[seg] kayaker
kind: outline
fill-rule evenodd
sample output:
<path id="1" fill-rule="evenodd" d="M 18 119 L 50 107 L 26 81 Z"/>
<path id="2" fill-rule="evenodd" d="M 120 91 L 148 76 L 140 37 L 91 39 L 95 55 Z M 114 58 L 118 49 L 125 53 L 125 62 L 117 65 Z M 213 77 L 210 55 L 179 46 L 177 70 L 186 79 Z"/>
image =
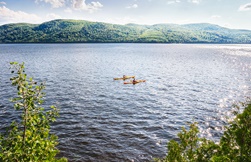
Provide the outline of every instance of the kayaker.
<path id="1" fill-rule="evenodd" d="M 126 78 L 126 75 L 123 75 L 123 78 Z"/>
<path id="2" fill-rule="evenodd" d="M 135 77 L 132 82 L 134 83 L 132 84 L 136 84 L 137 82 L 135 79 Z"/>

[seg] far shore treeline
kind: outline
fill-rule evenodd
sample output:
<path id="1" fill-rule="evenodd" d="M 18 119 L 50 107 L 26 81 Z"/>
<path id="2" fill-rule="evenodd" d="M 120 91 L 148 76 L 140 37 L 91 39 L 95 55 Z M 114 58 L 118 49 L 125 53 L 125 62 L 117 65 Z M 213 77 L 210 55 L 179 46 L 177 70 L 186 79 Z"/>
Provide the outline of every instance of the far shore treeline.
<path id="1" fill-rule="evenodd" d="M 230 29 L 211 24 L 204 23 L 198 24 L 187 24 L 185 25 L 169 24 L 143 25 L 133 24 L 120 25 L 97 22 L 92 22 L 81 20 L 55 20 L 39 24 L 30 24 L 26 23 L 8 24 L 0 26 L 0 43 L 212 43 L 237 44 L 242 43 L 244 44 L 251 43 L 251 30 L 244 30 Z"/>

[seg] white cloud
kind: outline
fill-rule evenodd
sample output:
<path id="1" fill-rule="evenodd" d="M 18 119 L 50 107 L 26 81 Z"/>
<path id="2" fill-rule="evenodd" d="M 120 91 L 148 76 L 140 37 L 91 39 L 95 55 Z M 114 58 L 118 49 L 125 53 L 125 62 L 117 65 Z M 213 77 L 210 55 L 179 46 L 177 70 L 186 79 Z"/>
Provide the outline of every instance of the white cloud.
<path id="1" fill-rule="evenodd" d="M 48 3 L 52 5 L 52 8 L 56 8 L 63 7 L 65 4 L 65 0 L 36 0 L 36 3 L 40 2 L 38 1 Z"/>
<path id="2" fill-rule="evenodd" d="M 20 22 L 35 23 L 39 23 L 43 20 L 41 18 L 34 14 L 29 14 L 25 12 L 21 11 L 14 11 L 9 9 L 4 6 L 2 7 L 0 7 L 0 22 L 3 23 L 15 23 Z"/>
<path id="3" fill-rule="evenodd" d="M 192 23 L 194 22 L 190 19 L 180 19 L 182 20 L 177 20 L 172 23 L 179 24 L 187 24 Z"/>
<path id="4" fill-rule="evenodd" d="M 218 19 L 222 17 L 219 15 L 213 15 L 209 18 L 214 19 Z"/>
<path id="5" fill-rule="evenodd" d="M 6 5 L 6 2 L 2 2 L 4 1 L 0 2 L 0 4 L 5 5 Z"/>
<path id="6" fill-rule="evenodd" d="M 70 8 L 68 8 L 63 11 L 67 13 L 72 13 L 72 9 Z"/>
<path id="7" fill-rule="evenodd" d="M 61 19 L 62 17 L 53 13 L 48 14 L 46 16 L 47 21 L 48 20 Z"/>
<path id="8" fill-rule="evenodd" d="M 242 5 L 239 7 L 239 11 L 246 11 L 251 10 L 251 3 L 247 3 L 247 4 Z"/>
<path id="9" fill-rule="evenodd" d="M 72 4 L 73 9 L 78 10 L 85 10 L 91 12 L 92 12 L 99 9 L 103 7 L 103 5 L 99 2 L 92 2 L 88 4 L 84 1 L 86 0 L 72 0 L 73 3 Z"/>
<path id="10" fill-rule="evenodd" d="M 171 0 L 166 2 L 168 3 L 166 4 L 171 4 L 180 3 L 180 0 Z"/>
<path id="11" fill-rule="evenodd" d="M 129 9 L 134 9 L 138 8 L 138 5 L 136 4 L 134 4 L 130 6 L 125 7 Z"/>
<path id="12" fill-rule="evenodd" d="M 188 0 L 188 2 L 196 4 L 198 4 L 202 1 L 200 0 Z"/>
<path id="13" fill-rule="evenodd" d="M 91 2 L 92 7 L 96 8 L 100 8 L 104 6 L 99 2 Z"/>
<path id="14" fill-rule="evenodd" d="M 104 22 L 115 24 L 122 24 L 122 25 L 130 23 L 137 23 L 138 21 L 137 19 L 127 16 L 123 17 L 118 17 L 114 18 L 108 17 L 101 20 L 99 21 Z"/>
<path id="15" fill-rule="evenodd" d="M 229 23 L 226 23 L 222 25 L 223 27 L 227 28 L 231 28 L 233 26 Z"/>

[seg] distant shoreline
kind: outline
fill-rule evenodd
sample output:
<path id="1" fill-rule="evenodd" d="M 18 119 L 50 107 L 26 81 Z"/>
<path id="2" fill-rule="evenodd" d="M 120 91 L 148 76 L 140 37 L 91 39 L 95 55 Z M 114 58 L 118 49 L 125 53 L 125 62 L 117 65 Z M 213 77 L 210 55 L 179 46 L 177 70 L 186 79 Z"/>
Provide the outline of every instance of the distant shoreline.
<path id="1" fill-rule="evenodd" d="M 169 44 L 169 43 L 182 44 L 251 44 L 251 30 L 241 30 L 225 28 L 217 25 L 204 23 L 198 24 L 188 24 L 184 25 L 170 24 L 142 25 L 134 24 L 121 25 L 87 21 L 81 20 L 55 20 L 39 24 L 30 24 L 26 23 L 8 24 L 0 26 L 0 43 L 66 43 L 162 43 Z"/>

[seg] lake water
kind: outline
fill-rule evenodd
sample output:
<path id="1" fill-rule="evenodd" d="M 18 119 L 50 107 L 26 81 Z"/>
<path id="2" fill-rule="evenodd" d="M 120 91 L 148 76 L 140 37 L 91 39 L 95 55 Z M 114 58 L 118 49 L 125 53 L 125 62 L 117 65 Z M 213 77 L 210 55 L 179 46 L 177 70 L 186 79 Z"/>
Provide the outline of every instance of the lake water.
<path id="1" fill-rule="evenodd" d="M 60 156 L 65 156 L 71 161 L 149 161 L 154 157 L 163 157 L 166 153 L 166 143 L 171 139 L 175 139 L 182 126 L 187 126 L 187 122 L 197 121 L 200 127 L 201 135 L 214 140 L 218 140 L 226 121 L 226 117 L 231 115 L 232 104 L 237 101 L 243 101 L 245 96 L 251 96 L 251 45 L 206 45 L 200 44 L 194 45 L 186 44 L 182 45 L 178 44 L 0 44 L 0 127 L 2 131 L 8 125 L 11 120 L 16 118 L 12 104 L 9 99 L 15 92 L 9 80 L 11 76 L 9 66 L 10 61 L 25 62 L 27 74 L 39 82 L 46 81 L 46 90 L 45 107 L 54 104 L 60 108 L 60 116 L 52 126 L 52 130 L 59 138 Z M 137 79 L 145 79 L 147 82 L 134 85 L 126 85 L 121 81 L 114 81 L 113 77 L 122 77 L 122 75 L 135 75 Z"/>

